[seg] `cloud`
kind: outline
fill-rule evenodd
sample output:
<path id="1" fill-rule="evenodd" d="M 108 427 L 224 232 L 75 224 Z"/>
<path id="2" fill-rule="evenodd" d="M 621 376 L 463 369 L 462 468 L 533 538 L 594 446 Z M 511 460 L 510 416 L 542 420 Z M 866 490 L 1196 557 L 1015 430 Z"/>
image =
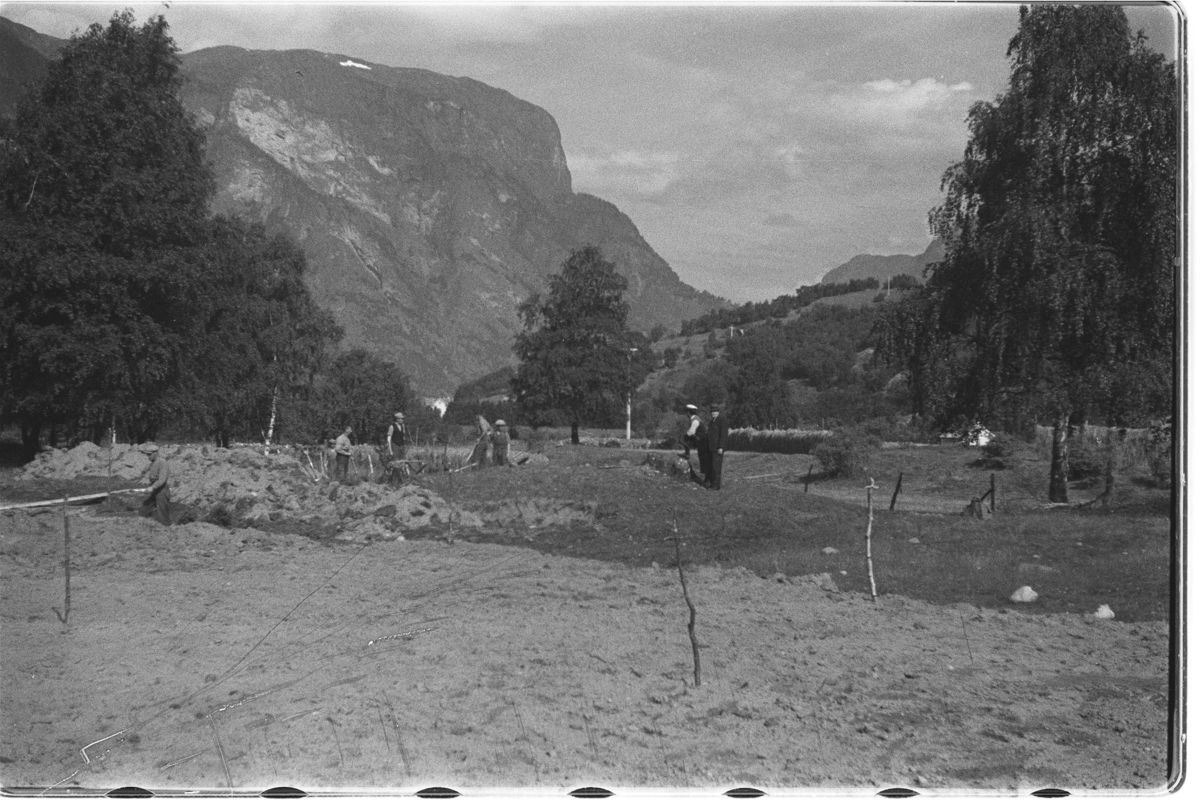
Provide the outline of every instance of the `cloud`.
<path id="1" fill-rule="evenodd" d="M 867 120 L 892 122 L 897 125 L 911 124 L 915 118 L 927 112 L 936 112 L 945 109 L 957 95 L 970 92 L 973 87 L 967 81 L 950 85 L 933 78 L 893 80 L 889 78 L 865 82 L 859 89 L 850 91 L 838 99 L 849 112 Z"/>
<path id="2" fill-rule="evenodd" d="M 763 224 L 768 226 L 778 228 L 794 228 L 801 227 L 801 223 L 791 213 L 771 213 L 763 220 Z"/>
<path id="3" fill-rule="evenodd" d="M 568 163 L 576 189 L 604 197 L 615 195 L 629 197 L 657 195 L 666 190 L 679 176 L 679 154 L 672 152 L 642 152 L 624 150 L 600 155 L 585 153 L 568 155 Z"/>

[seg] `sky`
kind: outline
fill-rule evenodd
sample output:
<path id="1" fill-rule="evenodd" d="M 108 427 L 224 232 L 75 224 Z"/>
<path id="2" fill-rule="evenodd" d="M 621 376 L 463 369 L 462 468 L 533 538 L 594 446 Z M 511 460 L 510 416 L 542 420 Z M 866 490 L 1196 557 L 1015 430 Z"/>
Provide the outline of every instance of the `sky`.
<path id="1" fill-rule="evenodd" d="M 575 190 L 608 199 L 630 217 L 648 243 L 691 285 L 738 302 L 770 299 L 811 283 L 856 254 L 918 254 L 929 245 L 928 211 L 940 201 L 940 176 L 964 154 L 970 105 L 1004 93 L 1008 76 L 1007 45 L 1017 28 L 1019 3 L 634 3 L 419 4 L 127 2 L 107 4 L 0 2 L 0 15 L 62 39 L 127 7 L 140 19 L 163 12 L 183 53 L 221 44 L 256 49 L 314 49 L 396 67 L 416 67 L 482 81 L 546 109 L 557 121 Z M 1133 29 L 1145 29 L 1154 48 L 1175 59 L 1179 24 L 1175 6 L 1152 3 L 1125 7 Z"/>

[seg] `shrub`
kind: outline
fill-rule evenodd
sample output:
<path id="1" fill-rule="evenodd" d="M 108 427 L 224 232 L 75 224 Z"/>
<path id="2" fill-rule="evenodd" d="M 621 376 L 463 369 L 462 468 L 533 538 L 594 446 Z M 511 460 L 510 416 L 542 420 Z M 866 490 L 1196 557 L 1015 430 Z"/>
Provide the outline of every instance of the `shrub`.
<path id="1" fill-rule="evenodd" d="M 1110 446 L 1092 429 L 1085 429 L 1070 438 L 1068 449 L 1068 480 L 1076 480 L 1099 477 L 1104 474 L 1110 455 Z"/>
<path id="2" fill-rule="evenodd" d="M 751 428 L 730 429 L 727 449 L 731 451 L 758 452 L 767 452 L 789 454 L 811 454 L 817 446 L 829 436 L 829 431 L 788 429 L 778 430 L 758 430 Z"/>
<path id="3" fill-rule="evenodd" d="M 813 452 L 826 474 L 835 477 L 853 477 L 864 473 L 869 465 L 871 450 L 879 444 L 878 440 L 860 431 L 840 430 L 833 433 L 815 447 Z"/>

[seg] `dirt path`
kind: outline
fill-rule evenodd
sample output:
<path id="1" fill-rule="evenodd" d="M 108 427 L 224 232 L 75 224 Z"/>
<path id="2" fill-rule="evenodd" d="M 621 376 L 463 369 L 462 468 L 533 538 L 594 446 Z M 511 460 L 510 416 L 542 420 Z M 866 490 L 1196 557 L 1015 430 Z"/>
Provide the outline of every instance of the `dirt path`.
<path id="1" fill-rule="evenodd" d="M 766 581 L 744 570 L 690 569 L 687 582 L 697 608 L 703 685 L 696 687 L 678 574 L 671 569 L 637 569 L 484 544 L 402 541 L 330 546 L 296 536 L 227 530 L 200 522 L 165 530 L 149 520 L 101 517 L 73 510 L 72 607 L 65 626 L 51 609 L 63 609 L 62 526 L 58 513 L 0 518 L 0 585 L 2 609 L 0 775 L 5 786 L 261 789 L 283 785 L 304 788 L 542 787 L 617 786 L 964 788 L 1008 791 L 1160 788 L 1166 780 L 1168 626 L 936 606 L 895 596 L 870 598 L 820 589 L 816 580 Z"/>

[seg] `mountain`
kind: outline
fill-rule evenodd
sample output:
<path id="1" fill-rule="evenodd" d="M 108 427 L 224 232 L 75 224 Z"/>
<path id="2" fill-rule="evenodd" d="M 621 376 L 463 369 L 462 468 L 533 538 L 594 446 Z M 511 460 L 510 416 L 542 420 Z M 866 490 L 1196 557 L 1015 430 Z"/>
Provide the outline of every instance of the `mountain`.
<path id="1" fill-rule="evenodd" d="M 213 210 L 263 220 L 272 231 L 287 231 L 303 245 L 310 262 L 309 286 L 319 304 L 330 309 L 346 331 L 348 346 L 361 346 L 397 363 L 412 377 L 418 394 L 450 396 L 455 386 L 515 362 L 510 343 L 521 327 L 516 306 L 555 274 L 572 249 L 594 243 L 629 281 L 630 326 L 645 331 L 660 323 L 669 328 L 727 302 L 686 285 L 642 237 L 633 222 L 611 203 L 574 191 L 555 119 L 545 110 L 478 81 L 314 51 L 255 51 L 217 46 L 183 56 L 184 102 L 206 133 L 218 189 Z M 0 33 L 19 27 L 9 22 Z"/>
<path id="2" fill-rule="evenodd" d="M 941 261 L 945 254 L 943 242 L 935 238 L 922 254 L 913 256 L 907 255 L 857 255 L 826 273 L 821 280 L 823 284 L 847 282 L 851 280 L 872 277 L 876 278 L 882 283 L 887 279 L 899 274 L 911 275 L 923 281 L 923 272 L 926 265 Z"/>
<path id="3" fill-rule="evenodd" d="M 50 59 L 57 57 L 58 49 L 64 41 L 44 35 L 0 16 L 0 119 L 10 119 L 15 116 L 17 102 L 27 85 L 39 82 L 45 75 Z"/>

